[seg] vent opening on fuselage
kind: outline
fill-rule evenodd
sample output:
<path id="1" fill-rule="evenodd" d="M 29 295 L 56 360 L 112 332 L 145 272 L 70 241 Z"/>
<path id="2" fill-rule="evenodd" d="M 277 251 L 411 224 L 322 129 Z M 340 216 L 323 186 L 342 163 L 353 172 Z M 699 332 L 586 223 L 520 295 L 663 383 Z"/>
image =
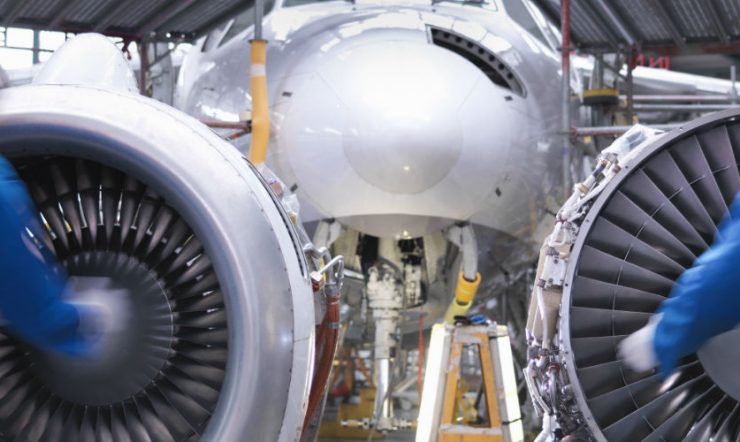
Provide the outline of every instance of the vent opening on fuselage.
<path id="1" fill-rule="evenodd" d="M 447 30 L 437 28 L 429 26 L 431 38 L 433 44 L 451 51 L 463 57 L 472 63 L 482 71 L 494 84 L 507 89 L 520 96 L 525 96 L 526 92 L 522 84 L 510 68 L 493 53 L 478 43 L 467 38 Z"/>

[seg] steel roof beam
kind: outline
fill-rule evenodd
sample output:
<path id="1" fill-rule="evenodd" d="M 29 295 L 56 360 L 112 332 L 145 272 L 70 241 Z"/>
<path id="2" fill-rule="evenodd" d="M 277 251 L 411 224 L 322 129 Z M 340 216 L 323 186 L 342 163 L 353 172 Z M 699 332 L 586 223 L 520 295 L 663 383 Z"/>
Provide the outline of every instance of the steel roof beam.
<path id="1" fill-rule="evenodd" d="M 608 44 L 614 52 L 618 52 L 618 47 L 615 43 L 617 37 L 611 27 L 603 20 L 598 12 L 594 11 L 591 2 L 587 1 L 583 1 L 585 2 L 580 2 L 580 6 L 583 8 L 583 12 L 587 15 L 590 20 L 599 27 L 606 33 L 609 38 Z"/>
<path id="2" fill-rule="evenodd" d="M 594 5 L 602 14 L 607 20 L 608 25 L 618 32 L 622 39 L 630 46 L 635 46 L 638 42 L 633 32 L 627 28 L 626 24 L 619 18 L 617 14 L 605 0 L 593 0 Z"/>
<path id="3" fill-rule="evenodd" d="M 26 0 L 17 0 L 14 5 L 6 15 L 7 16 L 3 17 L 1 23 L 5 26 L 11 26 L 17 19 L 26 3 Z"/>
<path id="4" fill-rule="evenodd" d="M 722 42 L 726 42 L 730 40 L 730 38 L 723 24 L 719 13 L 713 0 L 706 0 L 705 2 L 710 20 L 717 36 Z"/>
<path id="5" fill-rule="evenodd" d="M 232 7 L 210 20 L 205 24 L 201 26 L 192 33 L 198 35 L 202 35 L 210 31 L 223 22 L 235 16 L 240 12 L 244 10 L 248 7 L 252 7 L 253 1 L 240 1 Z"/>
<path id="6" fill-rule="evenodd" d="M 52 20 L 49 22 L 48 27 L 50 29 L 57 29 L 62 23 L 65 19 L 67 14 L 72 10 L 78 5 L 80 4 L 82 0 L 70 0 L 72 1 L 62 2 L 61 7 L 54 12 Z"/>
<path id="7" fill-rule="evenodd" d="M 160 27 L 195 3 L 197 0 L 181 0 L 167 6 L 144 24 L 140 26 L 136 33 L 142 36 L 146 36 Z"/>
<path id="8" fill-rule="evenodd" d="M 671 35 L 674 42 L 677 46 L 682 48 L 685 47 L 685 37 L 681 33 L 668 10 L 662 0 L 652 0 L 653 5 L 660 15 L 659 19 L 668 29 L 668 30 Z"/>
<path id="9" fill-rule="evenodd" d="M 94 32 L 103 32 L 108 29 L 115 18 L 119 16 L 123 12 L 131 7 L 131 3 L 124 1 L 114 4 L 112 8 L 108 8 L 102 13 L 100 17 L 96 17 L 95 24 L 93 28 Z"/>

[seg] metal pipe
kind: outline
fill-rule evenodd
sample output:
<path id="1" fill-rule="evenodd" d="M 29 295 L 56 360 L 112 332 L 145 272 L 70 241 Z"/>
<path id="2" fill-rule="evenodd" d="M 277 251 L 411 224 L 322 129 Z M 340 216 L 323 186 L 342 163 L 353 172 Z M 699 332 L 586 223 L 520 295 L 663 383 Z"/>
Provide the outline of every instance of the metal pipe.
<path id="1" fill-rule="evenodd" d="M 390 359 L 386 358 L 381 359 L 376 359 L 375 369 L 376 379 L 375 378 L 376 392 L 375 404 L 376 416 L 376 427 L 378 427 L 378 421 L 385 419 L 391 419 L 393 416 L 391 406 L 391 401 L 389 396 L 390 384 Z"/>
<path id="2" fill-rule="evenodd" d="M 571 127 L 570 86 L 570 47 L 571 43 L 570 26 L 570 0 L 562 0 L 561 5 L 561 38 L 562 92 L 562 118 L 561 127 L 563 139 L 563 176 L 564 198 L 567 199 L 570 193 L 571 181 L 570 164 L 571 166 L 571 148 L 570 143 Z"/>
<path id="3" fill-rule="evenodd" d="M 453 325 L 455 316 L 464 316 L 472 305 L 475 296 L 478 290 L 481 279 L 481 275 L 478 271 L 478 253 L 477 242 L 473 228 L 469 223 L 465 223 L 450 228 L 447 235 L 448 239 L 459 248 L 461 255 L 461 268 L 455 290 L 454 297 L 447 309 L 445 316 L 445 321 Z"/>
<path id="4" fill-rule="evenodd" d="M 574 129 L 575 135 L 579 137 L 610 135 L 620 135 L 626 132 L 634 126 L 595 126 L 593 127 L 580 127 Z M 682 126 L 687 123 L 676 123 L 670 124 L 649 125 L 650 128 L 668 131 L 675 129 Z"/>
<path id="5" fill-rule="evenodd" d="M 475 281 L 478 277 L 478 254 L 477 241 L 473 227 L 469 224 L 465 224 L 460 229 L 460 242 L 459 246 L 462 254 L 462 273 L 467 281 Z"/>
<path id="6" fill-rule="evenodd" d="M 262 29 L 262 25 L 264 13 L 264 0 L 255 0 L 254 9 L 255 18 L 254 23 L 254 40 L 261 40 L 263 32 Z"/>
<path id="7" fill-rule="evenodd" d="M 201 119 L 200 121 L 204 124 L 211 128 L 218 129 L 248 130 L 249 132 L 250 128 L 250 124 L 247 122 L 234 122 L 215 120 Z"/>
<path id="8" fill-rule="evenodd" d="M 147 76 L 149 68 L 148 45 L 147 41 L 144 38 L 138 41 L 139 57 L 140 57 L 139 78 L 139 84 L 140 94 L 146 96 L 147 94 Z"/>
<path id="9" fill-rule="evenodd" d="M 699 102 L 703 101 L 716 102 L 728 102 L 732 100 L 732 96 L 722 95 L 686 95 L 676 94 L 674 95 L 633 95 L 633 102 Z M 620 100 L 626 100 L 628 96 L 624 95 L 620 95 Z"/>
<path id="10" fill-rule="evenodd" d="M 40 62 L 40 30 L 33 30 L 33 37 L 32 58 L 32 62 L 34 65 Z"/>
<path id="11" fill-rule="evenodd" d="M 629 31 L 609 5 L 603 0 L 594 0 L 593 3 L 607 19 L 608 23 L 614 27 L 629 46 L 633 46 L 635 44 L 636 40 L 630 31 Z"/>
<path id="12" fill-rule="evenodd" d="M 599 55 L 594 56 L 594 62 L 590 84 L 590 89 L 600 89 L 604 87 L 604 72 L 603 55 L 599 54 Z"/>
<path id="13" fill-rule="evenodd" d="M 626 90 L 626 99 L 627 121 L 628 125 L 632 125 L 634 122 L 634 92 L 633 69 L 634 67 L 633 52 L 631 48 L 628 52 L 627 67 Z"/>
<path id="14" fill-rule="evenodd" d="M 578 3 L 581 8 L 581 13 L 586 21 L 593 23 L 593 25 L 604 31 L 607 37 L 605 42 L 611 49 L 609 52 L 615 53 L 619 51 L 619 47 L 621 44 L 619 37 L 608 25 L 603 16 L 603 12 L 593 9 L 592 1 L 584 1 Z"/>
<path id="15" fill-rule="evenodd" d="M 250 94 L 252 98 L 252 137 L 248 157 L 253 164 L 258 165 L 265 161 L 269 142 L 269 108 L 266 73 L 266 42 L 262 37 L 262 24 L 264 12 L 264 0 L 255 0 L 254 11 L 254 37 L 250 42 Z"/>
<path id="16" fill-rule="evenodd" d="M 701 111 L 706 112 L 717 111 L 735 107 L 735 105 L 729 104 L 638 104 L 634 106 L 634 111 L 640 111 L 644 112 L 649 111 Z"/>
<path id="17" fill-rule="evenodd" d="M 594 63 L 591 80 L 590 89 L 594 89 L 599 90 L 604 88 L 604 70 L 603 55 L 596 55 L 594 58 Z M 607 121 L 602 121 L 604 118 L 605 110 L 603 106 L 591 106 L 591 125 L 596 125 L 607 124 Z"/>

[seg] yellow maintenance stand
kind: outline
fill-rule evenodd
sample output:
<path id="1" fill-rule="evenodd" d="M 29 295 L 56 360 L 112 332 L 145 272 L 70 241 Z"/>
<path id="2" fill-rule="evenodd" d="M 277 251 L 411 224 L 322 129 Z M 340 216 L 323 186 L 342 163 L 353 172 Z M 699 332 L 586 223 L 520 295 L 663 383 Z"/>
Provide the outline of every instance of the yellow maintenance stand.
<path id="1" fill-rule="evenodd" d="M 513 361 L 507 327 L 495 325 L 462 325 L 438 324 L 433 327 L 426 368 L 420 412 L 417 424 L 416 442 L 520 442 L 524 440 Z M 484 425 L 476 425 L 463 418 L 456 419 L 460 409 L 466 415 L 459 391 L 461 383 L 461 360 L 464 350 L 476 345 L 479 357 L 485 403 Z"/>

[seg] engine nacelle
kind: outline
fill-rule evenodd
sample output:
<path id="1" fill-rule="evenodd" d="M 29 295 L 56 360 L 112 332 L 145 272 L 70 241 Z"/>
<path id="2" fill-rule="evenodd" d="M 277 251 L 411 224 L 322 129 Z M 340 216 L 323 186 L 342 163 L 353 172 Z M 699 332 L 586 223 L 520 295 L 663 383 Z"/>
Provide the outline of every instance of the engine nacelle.
<path id="1" fill-rule="evenodd" d="M 636 140 L 637 127 L 601 154 L 597 171 L 576 188 L 585 194 L 575 193 L 558 215 L 559 223 L 543 249 L 528 318 L 529 362 L 527 373 L 531 396 L 545 416 L 545 434 L 558 431 L 574 440 L 599 441 L 669 440 L 737 440 L 740 430 L 740 381 L 736 367 L 740 334 L 736 329 L 711 340 L 695 354 L 682 359 L 674 373 L 664 380 L 657 371 L 634 372 L 617 355 L 617 345 L 627 336 L 643 327 L 670 293 L 675 280 L 712 244 L 717 227 L 740 188 L 737 154 L 740 143 L 739 112 L 735 109 L 705 117 L 671 132 L 639 143 L 632 151 L 620 148 Z"/>
<path id="2" fill-rule="evenodd" d="M 128 331 L 95 362 L 68 361 L 27 348 L 4 333 L 0 338 L 0 434 L 13 440 L 136 441 L 191 441 L 296 440 L 302 428 L 313 361 L 314 335 L 314 296 L 301 241 L 279 201 L 249 163 L 230 145 L 194 119 L 153 100 L 130 93 L 133 77 L 118 49 L 101 36 L 85 35 L 71 41 L 55 55 L 33 85 L 0 90 L 0 152 L 14 163 L 38 206 L 48 238 L 40 238 L 72 275 L 107 276 L 131 293 Z M 102 76 L 91 77 L 89 72 L 104 72 Z"/>

